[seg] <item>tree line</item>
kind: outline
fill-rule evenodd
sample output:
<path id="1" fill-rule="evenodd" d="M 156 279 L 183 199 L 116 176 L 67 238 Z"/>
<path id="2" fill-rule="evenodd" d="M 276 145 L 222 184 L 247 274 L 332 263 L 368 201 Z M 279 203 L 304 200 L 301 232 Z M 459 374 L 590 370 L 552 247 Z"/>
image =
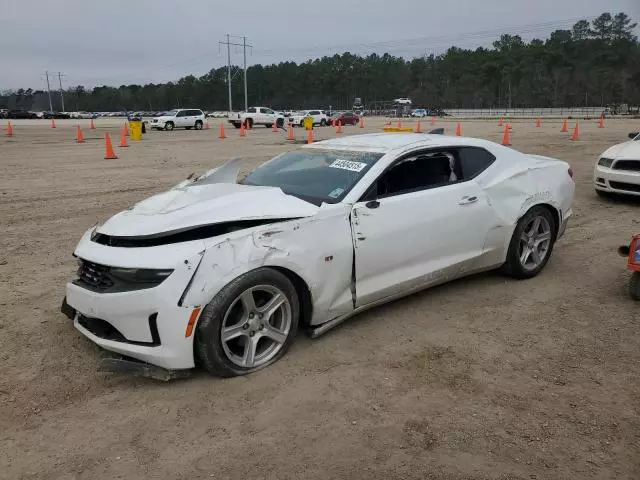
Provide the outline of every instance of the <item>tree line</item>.
<path id="1" fill-rule="evenodd" d="M 348 52 L 299 63 L 285 62 L 269 65 L 255 65 L 248 68 L 248 100 L 250 105 L 264 105 L 280 108 L 350 108 L 355 97 L 361 97 L 366 107 L 404 96 L 412 98 L 414 105 L 445 108 L 472 108 L 598 106 L 623 103 L 640 105 L 640 44 L 633 32 L 637 24 L 624 13 L 603 13 L 591 22 L 580 20 L 570 29 L 555 30 L 546 40 L 534 39 L 527 43 L 518 35 L 503 34 L 493 44 L 493 48 L 464 49 L 452 46 L 445 53 L 408 60 L 387 54 L 355 55 Z M 89 90 L 81 85 L 64 91 L 66 111 L 160 110 L 179 107 L 197 107 L 210 110 L 226 110 L 228 94 L 226 80 L 227 68 L 213 69 L 199 78 L 190 74 L 174 82 L 141 85 L 101 86 Z M 29 89 L 20 89 L 0 94 L 0 107 L 49 110 L 49 103 L 46 92 Z M 234 109 L 241 109 L 245 105 L 242 81 L 236 81 L 231 83 Z M 59 96 L 53 94 L 55 111 L 60 109 Z"/>

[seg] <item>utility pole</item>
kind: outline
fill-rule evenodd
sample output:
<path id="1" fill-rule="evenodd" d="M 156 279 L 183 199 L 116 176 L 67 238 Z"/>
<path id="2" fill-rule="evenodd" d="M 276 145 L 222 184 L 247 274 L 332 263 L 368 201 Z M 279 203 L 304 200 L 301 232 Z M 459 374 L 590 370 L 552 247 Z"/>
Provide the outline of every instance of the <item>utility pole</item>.
<path id="1" fill-rule="evenodd" d="M 243 36 L 243 44 L 231 42 L 230 40 L 231 34 L 226 34 L 227 39 L 226 42 L 219 42 L 219 44 L 228 46 L 227 47 L 228 67 L 227 76 L 229 103 L 229 111 L 232 111 L 232 90 L 231 83 L 232 79 L 231 72 L 231 56 L 230 47 L 231 45 L 243 47 L 244 65 L 244 86 L 245 108 L 245 112 L 248 108 L 247 81 L 246 47 L 253 47 L 245 42 L 247 37 Z"/>
<path id="2" fill-rule="evenodd" d="M 245 107 L 245 111 L 247 111 L 248 107 L 247 81 L 247 71 L 246 50 L 246 36 L 243 36 L 243 45 L 244 67 L 244 93 Z"/>
<path id="3" fill-rule="evenodd" d="M 51 93 L 49 78 L 48 71 L 45 72 L 47 85 L 48 95 L 49 101 L 50 111 L 53 112 L 52 104 Z"/>
<path id="4" fill-rule="evenodd" d="M 64 112 L 65 110 L 64 102 L 63 89 L 61 79 L 62 76 L 66 76 L 60 72 L 58 72 L 58 76 L 60 89 L 61 105 L 61 111 Z"/>

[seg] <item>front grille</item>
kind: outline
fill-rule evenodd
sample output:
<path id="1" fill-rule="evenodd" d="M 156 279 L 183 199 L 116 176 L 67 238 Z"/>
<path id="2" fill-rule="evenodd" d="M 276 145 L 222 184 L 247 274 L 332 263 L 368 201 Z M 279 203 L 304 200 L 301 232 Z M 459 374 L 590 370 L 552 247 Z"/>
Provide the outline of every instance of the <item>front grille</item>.
<path id="1" fill-rule="evenodd" d="M 114 286 L 114 283 L 109 274 L 110 267 L 97 264 L 85 260 L 81 260 L 81 265 L 77 272 L 78 276 L 78 281 L 86 285 L 88 289 L 96 291 L 105 291 Z"/>
<path id="2" fill-rule="evenodd" d="M 640 185 L 621 182 L 610 181 L 609 183 L 611 187 L 618 190 L 622 190 L 634 192 L 640 192 Z"/>
<path id="3" fill-rule="evenodd" d="M 614 163 L 612 168 L 615 170 L 640 171 L 640 160 L 619 160 Z"/>

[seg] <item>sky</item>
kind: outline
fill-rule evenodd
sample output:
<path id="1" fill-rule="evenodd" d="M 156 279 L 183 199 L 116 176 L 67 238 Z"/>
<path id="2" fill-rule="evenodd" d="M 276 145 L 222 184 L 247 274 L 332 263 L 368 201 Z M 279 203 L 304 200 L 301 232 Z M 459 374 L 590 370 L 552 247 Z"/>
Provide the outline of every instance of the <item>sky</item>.
<path id="1" fill-rule="evenodd" d="M 63 87 L 156 83 L 174 80 L 189 74 L 200 75 L 227 63 L 226 46 L 218 45 L 231 33 L 233 42 L 242 43 L 244 35 L 253 47 L 247 49 L 247 64 L 267 64 L 290 60 L 299 61 L 347 51 L 363 54 L 386 52 L 407 58 L 442 52 L 452 45 L 467 48 L 490 45 L 501 33 L 519 34 L 526 40 L 547 37 L 550 32 L 559 28 L 568 28 L 580 19 L 591 19 L 605 11 L 613 13 L 623 11 L 640 23 L 640 0 L 327 0 L 311 1 L 253 0 L 231 1 L 205 0 L 0 0 L 0 90 L 23 88 L 46 89 L 45 72 L 64 72 Z M 232 63 L 242 65 L 242 46 L 231 49 Z M 52 88 L 58 87 L 58 76 L 52 79 Z"/>

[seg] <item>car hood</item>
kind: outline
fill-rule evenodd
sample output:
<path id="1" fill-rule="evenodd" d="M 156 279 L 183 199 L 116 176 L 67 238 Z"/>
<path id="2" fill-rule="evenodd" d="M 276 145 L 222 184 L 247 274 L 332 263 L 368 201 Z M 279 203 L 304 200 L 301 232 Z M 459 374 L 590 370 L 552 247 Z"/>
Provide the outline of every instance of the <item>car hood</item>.
<path id="1" fill-rule="evenodd" d="M 154 196 L 140 202 L 130 209 L 116 214 L 96 230 L 106 235 L 128 237 L 152 236 L 162 233 L 183 231 L 200 226 L 217 224 L 230 221 L 247 220 L 296 218 L 312 216 L 318 212 L 319 207 L 286 194 L 280 188 L 243 185 L 230 183 L 188 184 L 183 183 L 168 191 Z"/>
<path id="2" fill-rule="evenodd" d="M 634 140 L 622 143 L 615 145 L 611 147 L 601 154 L 601 157 L 604 157 L 614 159 L 640 159 L 640 141 L 632 141 Z"/>
<path id="3" fill-rule="evenodd" d="M 173 119 L 176 117 L 168 116 L 157 116 L 159 117 L 154 117 L 155 120 L 167 121 L 168 120 Z"/>

